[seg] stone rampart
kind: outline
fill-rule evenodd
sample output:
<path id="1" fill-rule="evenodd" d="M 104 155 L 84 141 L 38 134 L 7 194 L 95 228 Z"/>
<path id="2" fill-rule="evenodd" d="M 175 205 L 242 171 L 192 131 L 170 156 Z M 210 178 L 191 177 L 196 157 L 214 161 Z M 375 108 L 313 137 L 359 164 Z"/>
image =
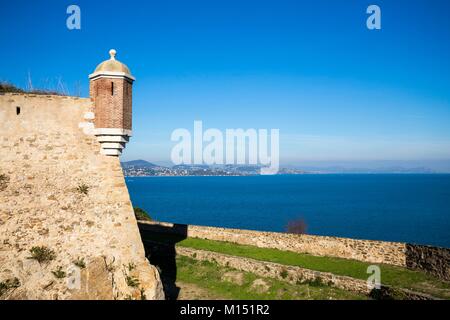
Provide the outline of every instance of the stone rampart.
<path id="1" fill-rule="evenodd" d="M 101 147 L 92 131 L 94 117 L 91 100 L 71 97 L 19 94 L 2 94 L 0 98 L 0 282 L 20 284 L 3 293 L 0 299 L 122 299 L 135 298 L 160 299 L 164 298 L 158 271 L 146 260 L 142 243 L 118 157 L 109 157 L 100 154 Z M 53 259 L 40 262 L 32 258 L 32 247 L 43 247 L 53 252 Z"/>
<path id="2" fill-rule="evenodd" d="M 188 225 L 153 222 L 139 222 L 140 228 L 145 230 L 196 238 L 223 241 L 263 248 L 269 248 L 321 256 L 326 256 L 350 259 L 377 264 L 388 264 L 427 272 L 443 280 L 450 281 L 450 249 L 395 242 L 375 241 L 323 236 L 286 234 L 288 233 L 268 232 Z"/>

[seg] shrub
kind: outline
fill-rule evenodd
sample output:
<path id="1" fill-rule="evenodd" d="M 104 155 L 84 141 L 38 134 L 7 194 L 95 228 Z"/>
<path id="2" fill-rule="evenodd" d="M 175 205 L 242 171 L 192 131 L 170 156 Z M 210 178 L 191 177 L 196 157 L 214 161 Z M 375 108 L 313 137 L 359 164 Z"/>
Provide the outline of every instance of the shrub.
<path id="1" fill-rule="evenodd" d="M 30 256 L 29 259 L 33 259 L 39 262 L 39 263 L 43 263 L 48 262 L 53 260 L 57 257 L 56 256 L 55 252 L 47 247 L 43 246 L 35 246 L 37 247 L 32 247 L 31 251 L 30 249 L 31 257 Z"/>
<path id="2" fill-rule="evenodd" d="M 408 296 L 405 291 L 399 288 L 389 287 L 381 287 L 380 289 L 376 289 L 376 288 L 372 289 L 370 293 L 369 292 L 369 297 L 375 300 L 408 300 Z"/>
<path id="3" fill-rule="evenodd" d="M 286 232 L 288 233 L 301 235 L 302 234 L 306 234 L 307 228 L 307 226 L 304 220 L 302 219 L 298 219 L 290 221 L 289 221 L 286 227 Z"/>
<path id="4" fill-rule="evenodd" d="M 62 266 L 58 266 L 56 270 L 51 272 L 53 273 L 53 274 L 57 279 L 61 279 L 66 277 L 66 273 L 61 269 L 63 269 Z"/>
<path id="5" fill-rule="evenodd" d="M 314 287 L 321 287 L 325 285 L 326 285 L 323 280 L 320 276 L 318 276 L 312 280 L 306 281 L 307 284 Z"/>
<path id="6" fill-rule="evenodd" d="M 138 221 L 152 221 L 152 220 L 148 213 L 144 210 L 138 207 L 134 207 L 134 212 L 135 216 Z"/>
<path id="7" fill-rule="evenodd" d="M 76 189 L 78 193 L 82 194 L 87 195 L 89 191 L 89 186 L 88 186 L 85 184 L 81 184 L 76 188 L 78 189 Z"/>
<path id="8" fill-rule="evenodd" d="M 8 82 L 0 82 L 0 93 L 25 93 L 25 91 Z"/>
<path id="9" fill-rule="evenodd" d="M 82 269 L 86 268 L 86 264 L 85 263 L 84 258 L 77 258 L 77 259 L 73 261 L 73 264 L 79 268 Z"/>
<path id="10" fill-rule="evenodd" d="M 288 274 L 287 270 L 283 269 L 280 273 L 280 276 L 284 279 L 286 279 L 288 275 Z"/>
<path id="11" fill-rule="evenodd" d="M 0 282 L 0 297 L 7 293 L 9 290 L 14 289 L 20 287 L 20 282 L 18 278 L 11 278 L 13 279 L 8 279 L 2 282 Z"/>

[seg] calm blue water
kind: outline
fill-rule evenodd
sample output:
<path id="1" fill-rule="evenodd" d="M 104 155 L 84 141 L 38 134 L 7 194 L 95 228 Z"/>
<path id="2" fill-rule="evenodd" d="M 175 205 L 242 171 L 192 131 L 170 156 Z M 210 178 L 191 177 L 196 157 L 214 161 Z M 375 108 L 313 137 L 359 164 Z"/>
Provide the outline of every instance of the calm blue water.
<path id="1" fill-rule="evenodd" d="M 284 231 L 288 221 L 298 218 L 303 218 L 307 225 L 309 234 L 326 235 L 378 240 L 401 241 L 450 247 L 450 175 L 282 175 L 276 176 L 220 177 L 143 177 L 126 179 L 133 205 L 144 208 L 155 220 L 179 223 L 273 231 Z"/>

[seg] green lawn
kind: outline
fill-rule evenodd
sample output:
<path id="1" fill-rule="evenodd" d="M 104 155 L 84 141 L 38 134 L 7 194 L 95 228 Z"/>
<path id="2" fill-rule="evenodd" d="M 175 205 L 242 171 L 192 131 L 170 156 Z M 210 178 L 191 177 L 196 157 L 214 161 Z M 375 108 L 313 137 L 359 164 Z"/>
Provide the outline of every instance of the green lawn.
<path id="1" fill-rule="evenodd" d="M 145 240 L 149 240 L 166 242 L 177 242 L 176 245 L 179 246 L 216 252 L 230 255 L 251 258 L 257 260 L 273 262 L 281 264 L 296 266 L 319 271 L 332 273 L 336 275 L 342 275 L 364 280 L 368 278 L 367 267 L 372 264 L 360 261 L 329 257 L 322 257 L 267 248 L 259 248 L 254 246 L 242 245 L 233 243 L 218 241 L 193 238 L 189 238 L 179 241 L 173 237 L 165 235 L 152 235 L 151 240 L 147 234 Z M 437 297 L 450 299 L 450 284 L 439 280 L 422 272 L 408 270 L 404 268 L 393 266 L 380 264 L 381 274 L 381 280 L 383 284 L 408 289 L 433 295 Z"/>
<path id="2" fill-rule="evenodd" d="M 177 259 L 177 280 L 182 282 L 194 284 L 207 290 L 211 293 L 226 299 L 241 300 L 297 300 L 301 299 L 322 300 L 355 300 L 368 299 L 364 295 L 360 295 L 325 285 L 315 284 L 304 284 L 294 285 L 273 279 L 259 277 L 251 273 L 238 271 L 209 262 L 205 261 L 198 261 L 187 257 L 179 256 Z M 239 283 L 228 281 L 224 278 L 228 271 L 242 276 Z M 255 286 L 255 281 L 263 282 L 265 287 L 262 290 Z"/>

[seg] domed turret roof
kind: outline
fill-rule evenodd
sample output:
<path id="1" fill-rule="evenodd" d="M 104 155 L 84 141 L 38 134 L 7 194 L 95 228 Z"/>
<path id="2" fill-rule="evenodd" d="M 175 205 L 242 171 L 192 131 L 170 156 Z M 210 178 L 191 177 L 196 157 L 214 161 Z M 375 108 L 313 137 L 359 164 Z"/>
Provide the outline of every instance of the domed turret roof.
<path id="1" fill-rule="evenodd" d="M 116 54 L 116 50 L 112 49 L 109 51 L 110 59 L 103 62 L 98 65 L 95 70 L 93 74 L 90 75 L 90 79 L 91 78 L 101 75 L 121 76 L 125 76 L 133 80 L 134 80 L 129 69 L 126 65 L 119 61 L 115 59 Z"/>

